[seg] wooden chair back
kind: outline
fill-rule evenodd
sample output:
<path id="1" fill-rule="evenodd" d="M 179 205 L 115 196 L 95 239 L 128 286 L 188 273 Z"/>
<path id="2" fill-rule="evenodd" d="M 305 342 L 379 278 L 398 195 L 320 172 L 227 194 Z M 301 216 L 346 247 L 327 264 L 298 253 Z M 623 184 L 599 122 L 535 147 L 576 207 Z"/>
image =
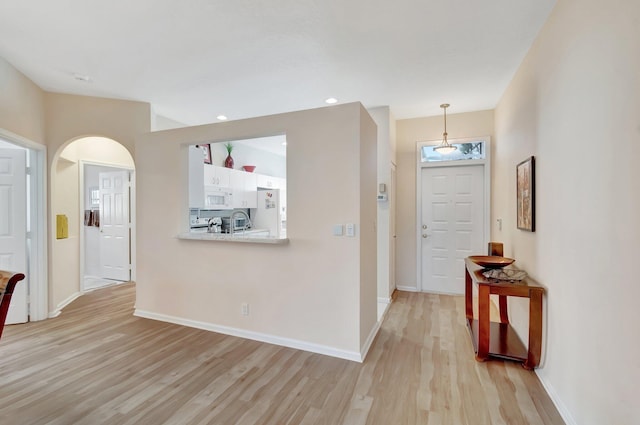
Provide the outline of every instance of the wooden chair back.
<path id="1" fill-rule="evenodd" d="M 17 283 L 25 278 L 25 274 L 0 270 L 0 296 L 1 300 L 0 305 L 0 338 L 1 338 L 10 303 L 14 289 Z"/>

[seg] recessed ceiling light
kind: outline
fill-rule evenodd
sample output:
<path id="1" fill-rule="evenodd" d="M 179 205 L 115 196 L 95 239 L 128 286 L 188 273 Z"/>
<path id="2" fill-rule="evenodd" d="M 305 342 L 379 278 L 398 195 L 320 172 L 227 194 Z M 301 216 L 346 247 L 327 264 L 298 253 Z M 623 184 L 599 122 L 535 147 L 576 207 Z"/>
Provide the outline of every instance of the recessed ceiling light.
<path id="1" fill-rule="evenodd" d="M 325 103 L 330 104 L 334 104 L 338 102 L 339 101 L 335 98 L 331 97 L 325 100 Z"/>
<path id="2" fill-rule="evenodd" d="M 228 119 L 227 116 L 223 115 L 218 115 L 217 118 L 218 120 L 223 121 L 227 120 Z"/>

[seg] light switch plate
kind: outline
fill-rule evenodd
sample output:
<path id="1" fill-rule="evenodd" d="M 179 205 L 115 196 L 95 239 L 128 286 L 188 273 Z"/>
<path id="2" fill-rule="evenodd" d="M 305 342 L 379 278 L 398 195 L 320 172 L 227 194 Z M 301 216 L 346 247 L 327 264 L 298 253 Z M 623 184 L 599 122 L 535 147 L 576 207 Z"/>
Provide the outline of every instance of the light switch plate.
<path id="1" fill-rule="evenodd" d="M 336 236 L 342 236 L 344 231 L 343 230 L 343 225 L 339 224 L 333 226 L 333 235 Z"/>
<path id="2" fill-rule="evenodd" d="M 346 236 L 350 237 L 354 237 L 355 235 L 355 224 L 351 223 L 347 223 L 346 226 Z"/>

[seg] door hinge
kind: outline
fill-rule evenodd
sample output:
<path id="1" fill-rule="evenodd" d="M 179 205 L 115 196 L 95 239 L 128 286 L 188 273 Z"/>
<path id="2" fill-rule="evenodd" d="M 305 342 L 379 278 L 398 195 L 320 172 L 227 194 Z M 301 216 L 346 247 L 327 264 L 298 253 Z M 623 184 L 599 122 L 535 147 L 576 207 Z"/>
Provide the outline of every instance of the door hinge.
<path id="1" fill-rule="evenodd" d="M 25 166 L 25 171 L 26 175 L 31 175 L 32 173 L 32 167 L 28 166 L 26 168 Z"/>

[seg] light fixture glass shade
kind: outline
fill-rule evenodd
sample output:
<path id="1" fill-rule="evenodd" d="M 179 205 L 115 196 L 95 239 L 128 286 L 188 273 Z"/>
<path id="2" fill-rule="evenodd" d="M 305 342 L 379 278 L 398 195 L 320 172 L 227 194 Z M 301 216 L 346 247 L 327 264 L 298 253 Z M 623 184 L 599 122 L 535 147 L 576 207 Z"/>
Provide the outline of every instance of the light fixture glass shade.
<path id="1" fill-rule="evenodd" d="M 448 154 L 453 152 L 457 150 L 457 147 L 450 144 L 447 139 L 448 134 L 446 126 L 446 108 L 451 105 L 444 103 L 439 106 L 444 109 L 444 125 L 443 140 L 440 145 L 434 148 L 435 151 L 441 154 Z"/>
<path id="2" fill-rule="evenodd" d="M 434 152 L 435 151 L 441 154 L 448 154 L 453 152 L 457 150 L 457 147 L 451 145 L 447 143 L 446 145 L 443 144 L 438 146 L 434 148 Z"/>

